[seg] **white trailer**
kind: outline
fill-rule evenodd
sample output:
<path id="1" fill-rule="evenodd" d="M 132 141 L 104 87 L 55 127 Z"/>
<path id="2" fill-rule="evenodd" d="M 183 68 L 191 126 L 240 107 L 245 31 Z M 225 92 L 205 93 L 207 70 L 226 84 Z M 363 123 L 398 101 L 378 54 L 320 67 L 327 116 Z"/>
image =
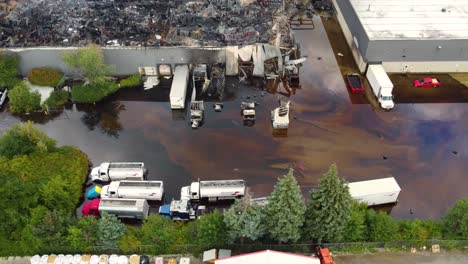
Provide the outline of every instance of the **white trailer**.
<path id="1" fill-rule="evenodd" d="M 223 200 L 234 199 L 242 197 L 245 195 L 246 189 L 245 180 L 219 180 L 217 181 L 202 181 L 192 182 L 190 186 L 182 187 L 181 192 L 181 199 L 185 199 L 196 200 L 206 199 L 210 201 Z"/>
<path id="2" fill-rule="evenodd" d="M 389 78 L 382 65 L 369 65 L 368 67 L 366 76 L 372 88 L 374 95 L 376 96 L 381 107 L 388 110 L 393 108 L 394 106 L 392 91 L 393 89 L 393 84 Z"/>
<path id="3" fill-rule="evenodd" d="M 287 129 L 289 126 L 289 119 L 290 101 L 284 102 L 282 100 L 280 107 L 275 108 L 271 113 L 272 125 L 274 129 Z"/>
<path id="4" fill-rule="evenodd" d="M 91 178 L 93 182 L 107 182 L 112 181 L 131 180 L 135 180 L 140 181 L 145 179 L 146 171 L 145 167 L 143 162 L 104 162 L 98 167 L 93 168 L 91 172 Z"/>
<path id="5" fill-rule="evenodd" d="M 349 191 L 353 199 L 357 201 L 366 203 L 370 206 L 386 204 L 396 203 L 401 189 L 394 177 L 372 180 L 349 183 Z"/>
<path id="6" fill-rule="evenodd" d="M 189 70 L 188 65 L 180 65 L 175 68 L 174 76 L 171 87 L 170 95 L 170 99 L 171 109 L 185 109 L 185 100 L 189 77 Z"/>
<path id="7" fill-rule="evenodd" d="M 114 215 L 120 218 L 125 218 L 146 219 L 149 211 L 149 206 L 146 200 L 142 199 L 122 199 L 106 198 L 100 200 L 99 207 L 99 212 L 101 215 L 105 212 L 111 215 Z"/>
<path id="8" fill-rule="evenodd" d="M 161 201 L 163 197 L 164 190 L 162 181 L 114 181 L 109 184 L 102 187 L 101 196 L 103 198 L 120 198 L 143 199 L 148 200 Z"/>

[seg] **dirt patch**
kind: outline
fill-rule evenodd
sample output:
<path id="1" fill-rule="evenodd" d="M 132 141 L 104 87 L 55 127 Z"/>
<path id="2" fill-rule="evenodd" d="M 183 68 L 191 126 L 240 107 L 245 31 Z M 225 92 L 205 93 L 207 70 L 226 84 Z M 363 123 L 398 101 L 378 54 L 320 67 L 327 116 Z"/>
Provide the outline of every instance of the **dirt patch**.
<path id="1" fill-rule="evenodd" d="M 389 74 L 389 76 L 394 85 L 393 93 L 395 103 L 459 103 L 468 102 L 468 89 L 461 83 L 447 74 Z M 441 83 L 441 87 L 419 88 L 412 85 L 413 80 L 420 79 L 428 76 L 439 79 Z"/>

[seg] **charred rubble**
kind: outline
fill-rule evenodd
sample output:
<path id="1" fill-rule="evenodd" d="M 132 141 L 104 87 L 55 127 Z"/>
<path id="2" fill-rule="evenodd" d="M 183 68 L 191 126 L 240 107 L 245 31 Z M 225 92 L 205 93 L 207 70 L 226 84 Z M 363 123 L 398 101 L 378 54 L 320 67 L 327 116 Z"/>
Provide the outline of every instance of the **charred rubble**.
<path id="1" fill-rule="evenodd" d="M 0 46 L 5 47 L 64 46 L 80 46 L 91 42 L 104 46 L 210 46 L 243 45 L 258 43 L 271 43 L 281 35 L 281 46 L 289 46 L 292 42 L 290 35 L 290 20 L 303 10 L 300 0 L 284 0 L 285 4 L 277 0 L 147 0 L 4 0 L 0 5 Z"/>

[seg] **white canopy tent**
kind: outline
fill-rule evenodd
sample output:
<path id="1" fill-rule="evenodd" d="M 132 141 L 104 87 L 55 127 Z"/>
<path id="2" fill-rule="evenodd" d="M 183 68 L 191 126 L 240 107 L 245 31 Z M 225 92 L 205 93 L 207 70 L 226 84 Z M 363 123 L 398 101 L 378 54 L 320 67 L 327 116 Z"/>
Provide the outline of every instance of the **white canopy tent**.
<path id="1" fill-rule="evenodd" d="M 318 258 L 301 255 L 298 255 L 289 253 L 270 250 L 261 251 L 245 254 L 238 255 L 216 260 L 214 264 L 283 264 L 287 263 L 302 264 L 320 264 L 320 260 Z"/>

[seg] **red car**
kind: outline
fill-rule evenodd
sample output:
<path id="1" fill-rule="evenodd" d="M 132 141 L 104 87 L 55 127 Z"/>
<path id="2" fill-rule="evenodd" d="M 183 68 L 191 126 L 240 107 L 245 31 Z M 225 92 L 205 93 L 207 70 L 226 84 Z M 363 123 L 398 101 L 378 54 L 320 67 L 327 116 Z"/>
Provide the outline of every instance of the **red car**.
<path id="1" fill-rule="evenodd" d="M 438 79 L 430 77 L 423 77 L 425 78 L 414 80 L 413 83 L 414 87 L 420 87 L 424 88 L 431 87 L 440 87 L 441 85 L 440 81 Z"/>
<path id="2" fill-rule="evenodd" d="M 357 74 L 348 74 L 347 76 L 346 74 L 346 79 L 348 87 L 351 91 L 353 93 L 363 93 L 364 91 L 364 85 L 359 75 Z"/>
<path id="3" fill-rule="evenodd" d="M 99 206 L 101 199 L 93 199 L 93 200 L 85 204 L 82 209 L 82 214 L 85 216 L 89 215 L 92 216 L 99 216 Z"/>

